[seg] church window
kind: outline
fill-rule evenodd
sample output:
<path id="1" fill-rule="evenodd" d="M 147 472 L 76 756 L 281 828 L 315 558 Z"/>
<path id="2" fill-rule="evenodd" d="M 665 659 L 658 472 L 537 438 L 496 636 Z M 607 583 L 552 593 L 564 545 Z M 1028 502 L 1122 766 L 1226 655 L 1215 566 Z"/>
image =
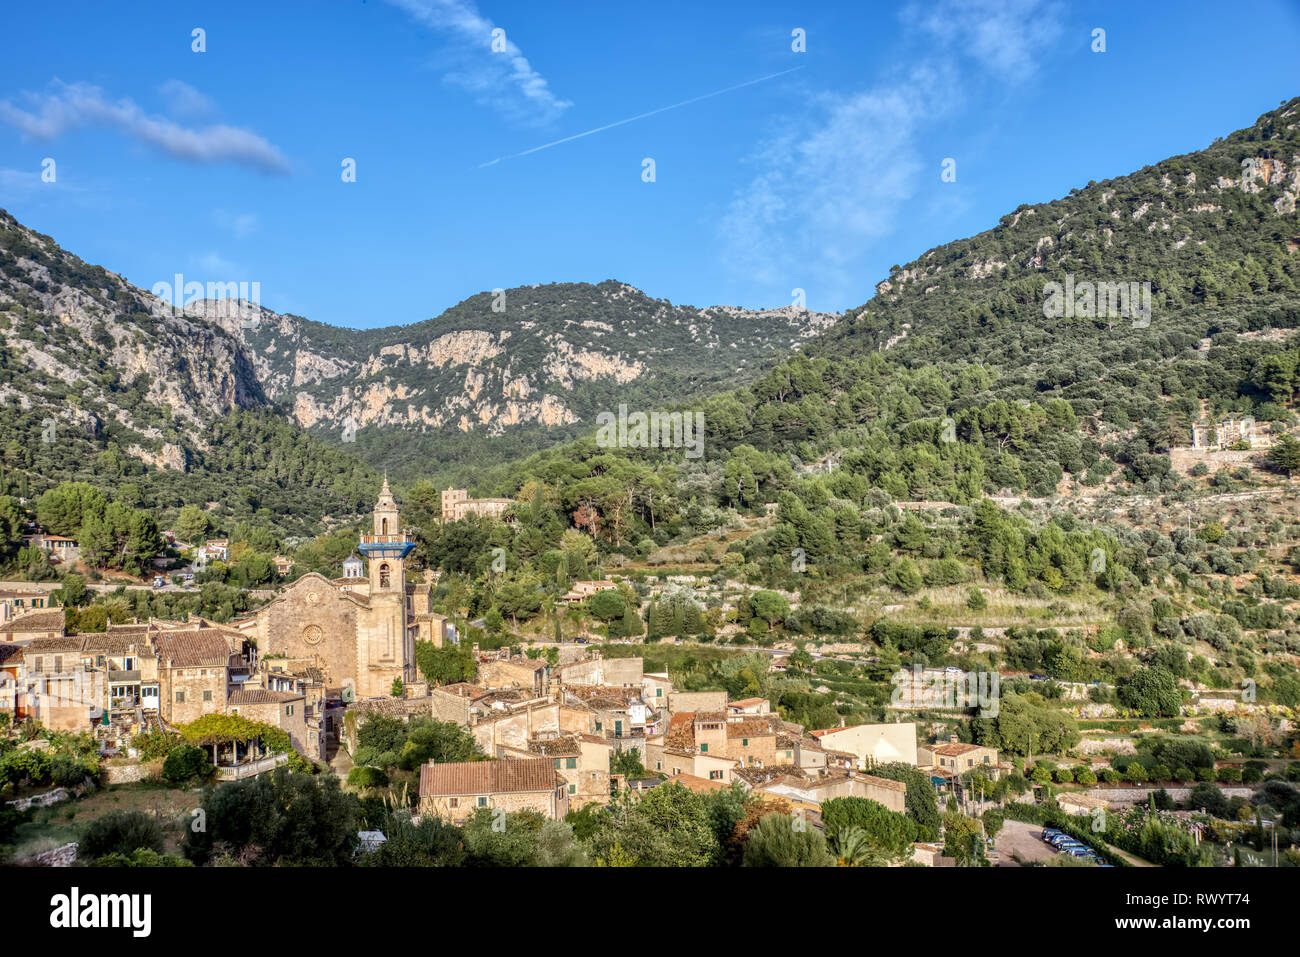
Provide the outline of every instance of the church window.
<path id="1" fill-rule="evenodd" d="M 390 567 L 387 563 L 380 565 L 380 588 L 386 588 L 390 587 Z"/>
<path id="2" fill-rule="evenodd" d="M 384 517 L 381 521 L 381 534 L 386 535 L 388 534 L 388 519 Z"/>

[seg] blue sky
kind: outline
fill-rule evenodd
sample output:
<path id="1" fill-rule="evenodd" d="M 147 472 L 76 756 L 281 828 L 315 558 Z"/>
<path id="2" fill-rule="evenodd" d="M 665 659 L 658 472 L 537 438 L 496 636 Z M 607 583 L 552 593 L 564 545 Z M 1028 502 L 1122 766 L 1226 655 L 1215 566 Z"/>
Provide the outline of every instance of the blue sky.
<path id="1" fill-rule="evenodd" d="M 1006 212 L 1207 144 L 1300 92 L 1300 2 L 1261 0 L 1243 17 L 1216 3 L 1057 3 L 1040 0 L 938 0 L 917 4 L 507 2 L 430 0 L 162 4 L 89 1 L 7 8 L 5 65 L 0 74 L 0 206 L 79 255 L 147 288 L 180 272 L 189 280 L 260 282 L 262 305 L 332 324 L 362 328 L 420 321 L 481 290 L 535 283 L 618 279 L 676 303 L 785 306 L 799 287 L 813 310 L 840 311 L 863 303 L 887 272 L 935 245 L 988 229 Z M 343 159 L 356 160 L 356 183 L 341 181 Z M 193 52 L 192 29 L 205 30 L 206 52 Z M 1105 29 L 1105 53 L 1091 52 L 1095 28 Z M 947 158 L 955 160 L 956 182 L 940 179 Z M 46 158 L 55 160 L 55 182 L 41 181 Z M 792 50 L 795 29 L 805 31 L 806 52 Z M 655 182 L 642 180 L 646 158 L 654 159 Z M 491 49 L 497 28 L 504 31 L 504 51 Z"/>

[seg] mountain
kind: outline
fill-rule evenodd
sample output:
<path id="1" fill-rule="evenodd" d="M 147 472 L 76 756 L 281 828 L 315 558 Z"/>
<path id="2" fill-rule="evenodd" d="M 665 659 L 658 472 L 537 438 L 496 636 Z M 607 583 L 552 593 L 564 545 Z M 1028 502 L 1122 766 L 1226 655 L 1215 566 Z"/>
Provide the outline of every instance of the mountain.
<path id="1" fill-rule="evenodd" d="M 264 410 L 395 473 L 428 475 L 456 462 L 474 466 L 530 452 L 592 429 L 596 413 L 625 403 L 641 409 L 745 382 L 782 358 L 793 346 L 827 329 L 837 318 L 792 307 L 765 311 L 677 306 L 615 281 L 540 285 L 481 293 L 422 323 L 368 330 L 338 328 L 232 300 L 202 299 L 179 309 L 102 268 L 88 264 L 0 210 L 0 347 L 9 371 L 0 398 L 31 437 L 53 419 L 55 433 L 84 437 L 99 451 L 112 440 L 125 455 L 161 469 L 186 470 L 213 447 L 206 433 L 214 419 L 241 410 Z"/>
<path id="2" fill-rule="evenodd" d="M 1181 487 L 1169 451 L 1190 444 L 1193 422 L 1245 414 L 1282 432 L 1295 426 L 1300 387 L 1300 268 L 1300 102 L 1298 97 L 1203 150 L 1164 160 L 1131 174 L 1072 190 L 1060 199 L 1018 207 L 988 231 L 929 250 L 881 280 L 872 299 L 753 382 L 715 397 L 692 397 L 709 426 L 704 457 L 692 463 L 673 450 L 617 450 L 617 455 L 658 468 L 670 463 L 677 477 L 676 505 L 761 505 L 810 477 L 821 487 L 808 493 L 810 506 L 832 500 L 864 505 L 882 489 L 891 498 L 968 502 L 984 494 L 1081 495 L 1139 490 L 1160 493 Z M 587 439 L 483 476 L 484 484 L 506 493 L 534 478 L 559 484 L 561 497 L 606 469 L 607 451 Z M 1119 284 L 1150 312 L 1119 314 Z M 670 513 L 673 502 L 659 490 L 658 518 Z M 1057 309 L 1066 287 L 1076 295 L 1071 310 Z M 627 515 L 613 488 L 606 508 Z"/>
<path id="3" fill-rule="evenodd" d="M 711 393 L 749 379 L 787 354 L 793 346 L 829 328 L 837 317 L 789 307 L 761 312 L 722 306 L 700 309 L 651 298 L 633 287 L 611 280 L 596 285 L 577 283 L 550 284 L 479 293 L 425 322 L 370 330 L 342 329 L 254 307 L 236 314 L 215 300 L 195 304 L 191 311 L 241 340 L 263 391 L 296 425 L 355 446 L 367 459 L 409 474 L 427 474 L 450 462 L 468 460 L 476 464 L 528 452 L 593 429 L 596 413 L 624 404 L 646 410 L 687 396 Z"/>

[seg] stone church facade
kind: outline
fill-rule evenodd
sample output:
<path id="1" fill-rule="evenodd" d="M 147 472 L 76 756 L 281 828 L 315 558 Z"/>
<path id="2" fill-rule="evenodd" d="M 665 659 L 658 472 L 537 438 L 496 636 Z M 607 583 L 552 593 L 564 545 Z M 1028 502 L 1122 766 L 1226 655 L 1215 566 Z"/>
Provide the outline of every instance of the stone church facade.
<path id="1" fill-rule="evenodd" d="M 319 668 L 328 688 L 338 688 L 355 700 L 391 696 L 394 678 L 408 684 L 416 680 L 415 640 L 433 640 L 430 609 L 433 585 L 407 581 L 407 558 L 415 545 L 401 529 L 397 507 L 386 478 L 373 514 L 373 534 L 362 535 L 358 550 L 366 557 L 363 575 L 361 561 L 350 558 L 343 578 L 332 580 L 316 573 L 306 574 L 258 612 L 241 630 L 255 640 L 261 657 L 275 656 L 289 659 L 295 670 Z"/>

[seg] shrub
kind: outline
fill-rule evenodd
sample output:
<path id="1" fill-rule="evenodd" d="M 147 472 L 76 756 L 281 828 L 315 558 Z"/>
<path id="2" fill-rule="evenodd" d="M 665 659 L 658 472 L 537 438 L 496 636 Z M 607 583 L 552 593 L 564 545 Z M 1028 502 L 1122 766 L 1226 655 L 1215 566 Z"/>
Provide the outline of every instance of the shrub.
<path id="1" fill-rule="evenodd" d="M 185 744 L 179 744 L 168 752 L 162 768 L 162 777 L 168 782 L 174 784 L 183 784 L 195 778 L 205 778 L 215 773 L 215 768 L 211 765 L 207 752 L 200 748 Z"/>
<path id="2" fill-rule="evenodd" d="M 131 855 L 136 849 L 145 848 L 161 854 L 164 850 L 164 838 L 161 825 L 156 818 L 139 811 L 111 811 L 94 821 L 90 826 L 80 847 L 81 853 L 92 859 L 109 854 Z"/>
<path id="3" fill-rule="evenodd" d="M 347 782 L 349 786 L 357 788 L 386 787 L 390 780 L 383 768 L 359 765 L 352 768 L 348 773 Z"/>

